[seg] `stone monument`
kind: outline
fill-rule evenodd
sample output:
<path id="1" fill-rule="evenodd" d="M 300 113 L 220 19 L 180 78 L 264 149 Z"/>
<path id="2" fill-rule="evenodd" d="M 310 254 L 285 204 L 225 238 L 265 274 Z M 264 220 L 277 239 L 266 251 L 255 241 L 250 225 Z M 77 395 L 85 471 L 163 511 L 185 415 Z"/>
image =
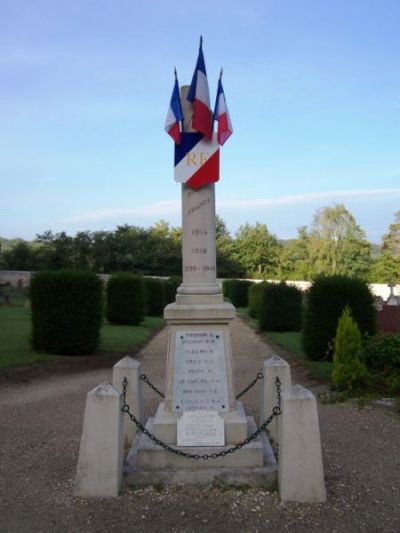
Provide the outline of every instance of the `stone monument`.
<path id="1" fill-rule="evenodd" d="M 177 291 L 175 302 L 166 306 L 164 316 L 169 328 L 166 368 L 165 399 L 159 405 L 155 416 L 147 420 L 146 429 L 162 442 L 171 447 L 197 455 L 214 455 L 244 441 L 256 428 L 253 418 L 246 416 L 242 403 L 236 399 L 235 394 L 230 325 L 235 316 L 235 309 L 232 304 L 224 301 L 221 287 L 217 280 L 215 222 L 215 183 L 210 183 L 197 189 L 182 183 L 182 268 L 183 280 Z M 232 483 L 260 484 L 266 486 L 276 484 L 277 470 L 276 461 L 265 433 L 235 452 L 206 462 L 176 455 L 154 443 L 144 434 L 138 436 L 127 459 L 131 469 L 130 482 L 134 484 L 162 482 L 174 483 L 209 483 L 216 479 Z M 184 115 L 184 130 L 191 133 L 192 106 L 186 99 L 189 87 L 185 86 L 181 88 L 181 102 Z M 201 165 L 207 158 L 207 141 L 202 139 L 202 148 L 206 149 L 195 157 L 187 158 L 187 165 Z"/>

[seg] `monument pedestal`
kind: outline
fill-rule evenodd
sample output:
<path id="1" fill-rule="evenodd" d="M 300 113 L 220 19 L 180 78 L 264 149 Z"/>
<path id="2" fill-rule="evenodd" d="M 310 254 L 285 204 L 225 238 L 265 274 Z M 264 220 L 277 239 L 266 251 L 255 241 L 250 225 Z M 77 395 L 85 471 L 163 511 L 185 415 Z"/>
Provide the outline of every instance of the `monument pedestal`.
<path id="1" fill-rule="evenodd" d="M 235 399 L 232 364 L 232 351 L 230 331 L 230 323 L 235 315 L 235 308 L 229 303 L 223 302 L 222 293 L 211 295 L 218 302 L 212 303 L 198 303 L 198 295 L 185 295 L 187 303 L 172 303 L 165 308 L 164 315 L 169 327 L 165 402 L 160 403 L 152 424 L 154 435 L 166 444 L 177 445 L 177 420 L 182 412 L 197 410 L 216 410 L 224 420 L 225 434 L 225 444 L 230 445 L 239 443 L 247 437 L 247 421 L 242 404 Z"/>

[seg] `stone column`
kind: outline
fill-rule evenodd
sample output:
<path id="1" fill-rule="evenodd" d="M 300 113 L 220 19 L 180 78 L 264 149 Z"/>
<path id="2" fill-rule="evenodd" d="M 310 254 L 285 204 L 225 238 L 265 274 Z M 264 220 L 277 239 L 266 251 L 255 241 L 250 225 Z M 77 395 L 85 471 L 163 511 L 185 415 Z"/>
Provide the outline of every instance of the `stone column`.
<path id="1" fill-rule="evenodd" d="M 216 279 L 217 272 L 216 267 L 215 207 L 215 184 L 209 184 L 197 190 L 191 188 L 182 183 L 182 263 L 183 284 L 178 288 L 177 303 L 203 303 L 222 302 L 221 291 Z M 186 99 L 190 86 L 182 86 L 181 91 L 181 99 L 184 118 L 184 127 L 186 132 L 194 132 L 190 125 L 193 111 L 193 106 Z"/>
<path id="2" fill-rule="evenodd" d="M 77 494 L 81 496 L 117 496 L 121 488 L 122 480 L 123 447 L 122 436 L 122 414 L 121 409 L 122 403 L 121 392 L 105 381 L 87 394 L 79 456 L 77 468 L 75 489 Z"/>
<path id="3" fill-rule="evenodd" d="M 112 383 L 115 388 L 122 391 L 124 376 L 128 381 L 126 396 L 126 400 L 132 411 L 141 422 L 144 422 L 143 413 L 141 382 L 139 378 L 141 371 L 141 363 L 130 356 L 126 356 L 113 366 Z M 124 447 L 127 448 L 132 444 L 137 431 L 137 427 L 130 419 L 128 415 L 124 412 L 123 417 L 123 437 Z"/>
<path id="4" fill-rule="evenodd" d="M 299 385 L 296 385 L 282 393 L 282 420 L 280 429 L 279 464 L 279 486 L 280 496 L 283 501 L 312 502 L 321 502 L 326 501 L 326 492 L 323 469 L 319 424 L 316 400 L 315 396 L 307 389 Z"/>
<path id="5" fill-rule="evenodd" d="M 263 361 L 263 366 L 264 382 L 261 396 L 260 415 L 260 425 L 271 415 L 273 407 L 277 404 L 277 398 L 276 377 L 279 377 L 281 384 L 281 392 L 291 387 L 291 372 L 289 364 L 284 359 L 277 355 L 275 355 Z M 271 437 L 276 444 L 279 440 L 279 429 L 281 416 L 277 416 L 271 423 L 268 429 Z"/>

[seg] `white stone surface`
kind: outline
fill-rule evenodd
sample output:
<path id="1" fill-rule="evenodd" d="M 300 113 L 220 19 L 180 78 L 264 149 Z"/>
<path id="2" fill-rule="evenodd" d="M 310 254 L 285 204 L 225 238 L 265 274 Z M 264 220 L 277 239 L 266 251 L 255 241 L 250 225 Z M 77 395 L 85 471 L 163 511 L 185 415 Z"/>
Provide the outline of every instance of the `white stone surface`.
<path id="1" fill-rule="evenodd" d="M 114 365 L 112 376 L 112 385 L 122 392 L 122 383 L 125 376 L 128 380 L 126 400 L 134 415 L 142 422 L 144 422 L 143 415 L 142 386 L 142 382 L 139 378 L 141 371 L 141 363 L 130 356 L 126 356 Z M 136 434 L 137 428 L 125 412 L 123 415 L 123 442 L 125 448 L 130 447 Z"/>
<path id="2" fill-rule="evenodd" d="M 198 333 L 209 332 L 214 329 L 213 307 L 211 305 L 208 309 L 209 317 L 207 323 L 186 322 L 184 318 L 180 321 L 174 321 L 170 328 L 167 359 L 167 377 L 165 389 L 165 410 L 171 412 L 175 411 L 174 397 L 175 381 L 180 379 L 179 375 L 176 371 L 177 341 L 176 337 L 185 333 Z M 220 321 L 215 327 L 221 334 L 224 340 L 223 345 L 223 356 L 225 360 L 225 376 L 224 383 L 221 382 L 221 386 L 227 393 L 228 409 L 234 411 L 236 406 L 236 401 L 234 395 L 232 364 L 232 355 L 231 338 L 229 326 L 229 320 Z M 226 409 L 218 406 L 217 411 Z M 218 378 L 222 379 L 220 373 Z M 222 402 L 221 406 L 226 404 Z"/>
<path id="3" fill-rule="evenodd" d="M 299 385 L 296 385 L 282 393 L 282 421 L 280 429 L 279 462 L 279 488 L 281 501 L 314 502 L 321 502 L 326 501 L 326 492 L 323 469 L 319 424 L 316 400 L 314 396 L 310 391 Z"/>
<path id="4" fill-rule="evenodd" d="M 179 413 L 186 411 L 202 410 L 225 411 L 229 410 L 229 403 L 225 360 L 224 339 L 224 331 L 213 328 L 208 329 L 203 328 L 199 330 L 177 330 L 175 337 L 175 352 L 174 379 L 172 406 L 173 411 Z"/>
<path id="5" fill-rule="evenodd" d="M 248 424 L 243 406 L 240 401 L 236 401 L 234 410 L 219 413 L 224 420 L 225 436 L 225 441 L 227 445 L 233 445 L 242 442 L 247 436 L 248 428 Z M 154 435 L 165 443 L 173 445 L 177 445 L 177 422 L 179 415 L 166 410 L 164 402 L 160 402 L 155 416 L 152 420 L 152 426 Z"/>
<path id="6" fill-rule="evenodd" d="M 277 355 L 273 355 L 263 362 L 263 370 L 264 378 L 261 396 L 260 415 L 260 425 L 271 415 L 273 407 L 277 405 L 277 398 L 276 377 L 280 378 L 281 386 L 281 392 L 291 387 L 291 372 L 289 364 L 284 359 Z M 271 437 L 276 444 L 279 440 L 279 426 L 281 422 L 281 417 L 277 416 L 271 423 L 268 428 Z"/>
<path id="7" fill-rule="evenodd" d="M 190 447 L 193 446 L 225 446 L 224 421 L 216 411 L 192 411 L 182 413 L 177 422 L 177 442 L 178 446 Z"/>
<path id="8" fill-rule="evenodd" d="M 120 490 L 122 481 L 122 464 L 123 460 L 122 439 L 122 415 L 121 408 L 122 404 L 120 391 L 106 381 L 91 391 L 87 395 L 76 477 L 75 492 L 81 496 L 117 496 Z"/>

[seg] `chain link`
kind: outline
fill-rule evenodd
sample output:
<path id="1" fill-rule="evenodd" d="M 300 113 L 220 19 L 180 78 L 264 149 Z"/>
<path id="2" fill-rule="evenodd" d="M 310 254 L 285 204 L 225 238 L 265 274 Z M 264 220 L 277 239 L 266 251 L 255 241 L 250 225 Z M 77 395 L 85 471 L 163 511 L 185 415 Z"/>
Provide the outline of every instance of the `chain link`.
<path id="1" fill-rule="evenodd" d="M 236 396 L 237 401 L 240 398 L 252 388 L 255 386 L 255 385 L 259 380 L 264 378 L 264 376 L 262 372 L 258 372 L 255 379 L 239 393 Z M 151 389 L 157 393 L 160 397 L 165 398 L 165 394 L 156 387 L 144 373 L 140 374 L 139 379 L 145 382 Z"/>
<path id="2" fill-rule="evenodd" d="M 239 393 L 236 395 L 236 399 L 238 399 L 241 397 L 251 389 L 258 381 L 259 380 L 264 378 L 264 376 L 262 372 L 258 372 L 255 379 L 246 387 Z"/>
<path id="3" fill-rule="evenodd" d="M 156 387 L 143 372 L 141 375 L 140 373 L 139 379 L 143 381 L 153 390 L 157 393 L 160 397 L 165 398 L 165 394 Z"/>
<path id="4" fill-rule="evenodd" d="M 235 452 L 259 436 L 264 431 L 274 418 L 281 414 L 281 383 L 279 378 L 277 375 L 275 382 L 277 390 L 277 405 L 274 406 L 271 414 L 262 425 L 257 428 L 253 433 L 240 443 L 219 452 L 215 452 L 210 454 L 192 454 L 166 444 L 149 431 L 146 428 L 136 417 L 130 410 L 129 406 L 126 402 L 126 397 L 128 381 L 125 376 L 123 380 L 123 405 L 121 409 L 123 413 L 126 413 L 139 429 L 154 442 L 167 451 L 189 459 L 202 460 L 215 459 Z"/>

